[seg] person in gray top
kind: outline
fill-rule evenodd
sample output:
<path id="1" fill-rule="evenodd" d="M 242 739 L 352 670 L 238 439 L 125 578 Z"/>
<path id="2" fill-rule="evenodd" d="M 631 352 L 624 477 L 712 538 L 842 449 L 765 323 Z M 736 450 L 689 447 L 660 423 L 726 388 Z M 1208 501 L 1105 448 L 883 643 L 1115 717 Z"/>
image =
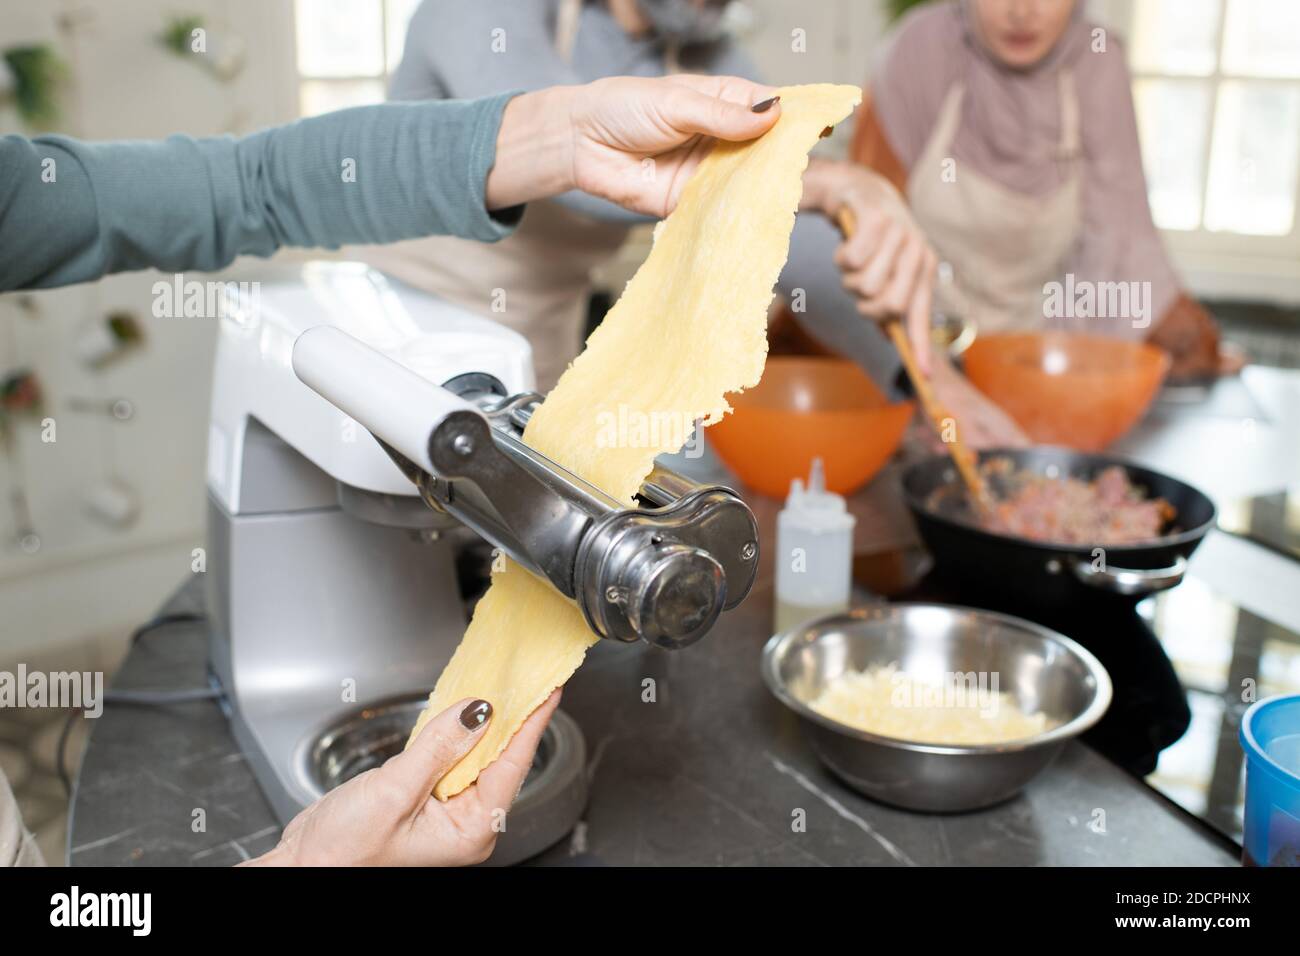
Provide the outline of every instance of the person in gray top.
<path id="1" fill-rule="evenodd" d="M 425 0 L 411 16 L 402 58 L 390 84 L 389 100 L 404 101 L 490 96 L 503 90 L 587 82 L 609 75 L 733 74 L 753 78 L 758 71 L 720 27 L 721 4 L 710 0 L 503 0 L 490 4 L 466 0 Z M 891 390 L 899 360 L 874 323 L 864 322 L 858 308 L 879 318 L 889 311 L 908 315 L 916 337 L 928 339 L 929 301 L 934 265 L 933 253 L 890 186 L 875 174 L 855 165 L 813 159 L 805 178 L 803 211 L 797 220 L 788 263 L 777 286 L 796 306 L 795 315 L 816 338 L 857 360 L 884 387 Z M 396 278 L 510 326 L 526 335 L 533 348 L 539 388 L 547 391 L 580 350 L 593 269 L 614 257 L 632 226 L 650 220 L 587 195 L 570 193 L 534 207 L 516 235 L 495 248 L 477 248 L 452 238 L 437 238 L 356 253 L 358 257 Z M 891 241 L 868 243 L 864 260 L 844 268 L 843 277 L 856 278 L 870 265 L 882 276 L 873 296 L 853 294 L 844 287 L 835 255 L 842 239 L 827 217 L 845 206 L 865 225 L 880 222 L 895 231 Z M 497 307 L 504 292 L 508 307 Z"/>
<path id="2" fill-rule="evenodd" d="M 529 201 L 578 189 L 648 215 L 666 216 L 703 151 L 675 149 L 702 136 L 746 141 L 764 133 L 781 114 L 772 90 L 734 76 L 668 79 L 614 78 L 583 86 L 458 101 L 362 107 L 270 129 L 241 139 L 172 137 L 162 142 L 84 143 L 63 136 L 0 137 L 0 291 L 45 288 L 93 280 L 106 274 L 153 267 L 168 271 L 220 269 L 242 254 L 267 256 L 283 246 L 336 247 L 344 243 L 380 243 L 438 233 L 491 242 L 511 234 Z M 290 822 L 278 846 L 253 864 L 455 865 L 482 861 L 494 847 L 498 812 L 512 803 L 559 697 L 558 690 L 518 731 L 506 751 L 471 787 L 444 803 L 429 796 L 435 782 L 473 747 L 492 717 L 491 703 L 462 700 L 430 722 L 410 749 L 326 795 Z M 39 865 L 40 855 L 20 819 L 8 783 L 0 773 L 0 865 Z M 663 175 L 651 180 L 638 174 L 645 156 L 654 156 Z M 345 161 L 351 159 L 356 177 L 340 175 Z"/>
<path id="3" fill-rule="evenodd" d="M 507 89 L 587 82 L 608 75 L 734 74 L 756 79 L 758 70 L 722 28 L 722 0 L 498 0 L 490 5 L 472 0 L 424 0 L 409 22 L 402 59 L 390 85 L 389 99 L 399 101 L 485 96 Z M 896 392 L 901 362 L 872 319 L 904 315 L 915 347 L 922 359 L 928 351 L 935 256 L 898 193 L 882 177 L 858 165 L 813 158 L 805 175 L 803 201 L 778 287 L 803 329 L 825 346 L 857 362 L 888 395 Z M 452 238 L 436 238 L 357 253 L 359 257 L 392 276 L 515 328 L 530 338 L 540 389 L 548 390 L 580 350 L 593 269 L 614 256 L 632 226 L 646 219 L 588 195 L 569 193 L 533 208 L 520 230 L 501 245 L 477 248 Z M 962 414 L 964 434 L 972 444 L 1016 444 L 1024 440 L 1010 420 L 943 363 L 934 363 L 935 389 L 943 403 Z M 831 219 L 846 208 L 858 222 L 858 236 L 846 242 Z"/>

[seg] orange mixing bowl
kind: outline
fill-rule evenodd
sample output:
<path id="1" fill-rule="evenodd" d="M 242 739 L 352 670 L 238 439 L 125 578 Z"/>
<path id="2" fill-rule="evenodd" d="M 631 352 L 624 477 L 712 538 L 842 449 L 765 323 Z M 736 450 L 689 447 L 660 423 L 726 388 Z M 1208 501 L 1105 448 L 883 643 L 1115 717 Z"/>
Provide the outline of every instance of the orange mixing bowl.
<path id="1" fill-rule="evenodd" d="M 769 496 L 785 497 L 794 478 L 807 479 L 813 457 L 824 459 L 826 488 L 842 494 L 852 492 L 873 477 L 895 451 L 914 410 L 911 402 L 891 404 L 855 363 L 836 358 L 805 356 L 770 356 L 760 384 L 729 399 L 735 410 L 706 432 L 722 460 L 751 488 Z"/>
<path id="2" fill-rule="evenodd" d="M 1090 335 L 1052 332 L 1043 333 L 979 335 L 962 356 L 968 378 L 1016 421 L 1035 443 L 1061 446 L 1089 452 L 1100 451 L 1129 430 L 1138 421 L 1153 400 L 1170 366 L 1169 356 L 1155 346 Z"/>

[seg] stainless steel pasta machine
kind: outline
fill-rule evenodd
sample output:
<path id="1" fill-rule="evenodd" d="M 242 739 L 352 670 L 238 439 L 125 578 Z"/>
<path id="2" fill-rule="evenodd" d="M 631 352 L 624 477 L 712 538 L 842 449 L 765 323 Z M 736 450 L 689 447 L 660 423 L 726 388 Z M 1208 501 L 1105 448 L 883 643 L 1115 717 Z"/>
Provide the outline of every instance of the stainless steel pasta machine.
<path id="1" fill-rule="evenodd" d="M 757 531 L 752 513 L 732 492 L 657 468 L 644 481 L 637 502 L 618 501 L 525 445 L 521 434 L 536 406 L 528 343 L 514 332 L 352 264 L 314 263 L 279 278 L 228 287 L 220 323 L 209 428 L 207 578 L 212 622 L 210 659 L 236 737 L 277 814 L 286 821 L 323 791 L 393 754 L 466 629 L 466 593 L 458 582 L 457 560 L 481 537 L 578 604 L 593 632 L 611 640 L 677 648 L 700 638 L 724 609 L 738 605 L 752 584 L 757 564 Z M 585 790 L 582 737 L 575 724 L 559 712 L 542 743 L 531 789 L 526 783 L 494 859 L 508 861 L 530 855 L 567 832 L 581 810 Z"/>

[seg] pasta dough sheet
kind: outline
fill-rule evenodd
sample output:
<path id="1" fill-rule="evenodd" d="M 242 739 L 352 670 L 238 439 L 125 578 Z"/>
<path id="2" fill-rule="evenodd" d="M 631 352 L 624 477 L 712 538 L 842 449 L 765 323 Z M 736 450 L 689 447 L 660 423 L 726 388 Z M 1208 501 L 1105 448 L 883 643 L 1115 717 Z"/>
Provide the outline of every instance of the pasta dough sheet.
<path id="1" fill-rule="evenodd" d="M 847 117 L 862 96 L 858 87 L 822 84 L 780 89 L 782 116 L 766 135 L 745 144 L 718 142 L 689 180 L 673 213 L 656 228 L 654 247 L 614 307 L 530 421 L 523 439 L 532 447 L 629 505 L 658 455 L 680 449 L 698 418 L 713 424 L 730 410 L 725 395 L 757 384 L 766 361 L 766 316 L 776 281 L 786 259 L 808 153 L 825 129 Z M 411 740 L 431 717 L 464 697 L 484 698 L 494 706 L 494 716 L 482 740 L 434 789 L 438 799 L 447 799 L 469 786 L 500 753 L 531 712 L 572 675 L 595 640 L 576 605 L 511 561 L 494 576 L 464 637 L 413 730 Z"/>

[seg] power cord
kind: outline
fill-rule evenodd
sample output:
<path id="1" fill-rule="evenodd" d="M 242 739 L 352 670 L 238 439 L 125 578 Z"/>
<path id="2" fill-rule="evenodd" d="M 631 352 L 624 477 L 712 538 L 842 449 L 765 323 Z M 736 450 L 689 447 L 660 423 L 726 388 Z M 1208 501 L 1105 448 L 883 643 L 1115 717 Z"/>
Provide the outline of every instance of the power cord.
<path id="1" fill-rule="evenodd" d="M 108 691 L 104 696 L 104 702 L 142 706 L 159 706 L 218 698 L 222 694 L 216 686 L 211 687 L 161 691 L 139 690 Z M 130 639 L 130 646 L 134 647 L 143 636 L 163 627 L 178 624 L 203 622 L 207 618 L 203 614 L 188 612 L 173 612 L 159 615 L 134 630 Z M 73 710 L 68 715 L 60 734 L 56 751 L 56 769 L 67 794 L 71 797 L 73 788 L 70 774 L 66 765 L 66 750 L 72 727 L 77 718 L 84 715 L 83 711 Z"/>
<path id="2" fill-rule="evenodd" d="M 206 621 L 206 615 L 193 612 L 172 612 L 158 615 L 135 629 L 130 637 L 130 643 L 133 647 L 142 637 L 159 628 L 173 624 L 186 623 L 196 623 Z"/>

